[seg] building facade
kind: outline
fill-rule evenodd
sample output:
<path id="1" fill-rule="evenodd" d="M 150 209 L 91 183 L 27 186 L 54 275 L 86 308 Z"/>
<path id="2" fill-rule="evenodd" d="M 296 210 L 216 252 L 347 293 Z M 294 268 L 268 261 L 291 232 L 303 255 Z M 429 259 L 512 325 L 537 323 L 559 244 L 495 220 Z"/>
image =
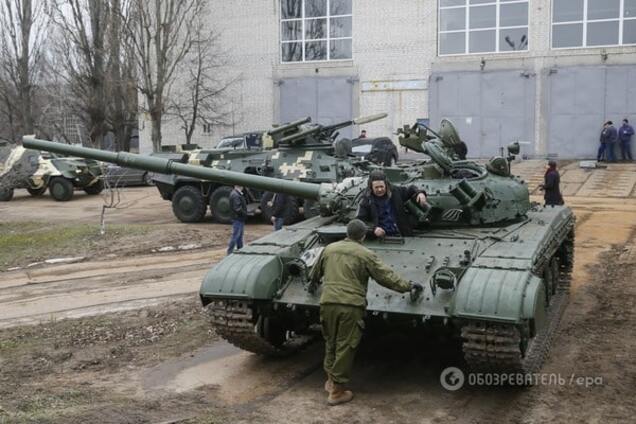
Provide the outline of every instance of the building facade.
<path id="1" fill-rule="evenodd" d="M 468 146 L 470 157 L 487 157 L 497 154 L 500 148 L 513 141 L 523 142 L 522 151 L 529 157 L 594 158 L 602 123 L 611 119 L 617 126 L 624 117 L 636 120 L 636 0 L 239 0 L 233 1 L 213 0 L 210 24 L 221 33 L 221 42 L 229 55 L 224 71 L 239 78 L 232 91 L 232 110 L 236 111 L 232 127 L 220 129 L 198 128 L 192 141 L 210 147 L 222 136 L 268 127 L 309 115 L 315 122 L 332 123 L 363 115 L 387 112 L 388 118 L 364 126 L 370 136 L 392 135 L 398 127 L 428 118 L 434 129 L 442 118 L 452 119 Z M 176 123 L 168 121 L 163 127 L 163 145 L 184 143 L 184 136 Z M 141 119 L 141 152 L 148 151 L 150 144 L 150 125 Z M 356 136 L 361 127 L 341 131 L 342 136 Z"/>

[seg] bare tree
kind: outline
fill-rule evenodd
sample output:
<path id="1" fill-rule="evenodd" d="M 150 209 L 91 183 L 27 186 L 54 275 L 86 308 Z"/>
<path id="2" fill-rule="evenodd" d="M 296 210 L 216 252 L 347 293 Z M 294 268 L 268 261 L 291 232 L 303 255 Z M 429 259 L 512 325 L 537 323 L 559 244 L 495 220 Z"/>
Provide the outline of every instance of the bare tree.
<path id="1" fill-rule="evenodd" d="M 139 89 L 145 100 L 145 109 L 150 117 L 152 128 L 151 136 L 154 150 L 159 151 L 161 147 L 161 124 L 166 105 L 165 99 L 170 85 L 173 81 L 177 67 L 188 53 L 193 45 L 193 31 L 191 24 L 199 16 L 205 13 L 207 0 L 132 0 L 133 4 L 131 19 L 127 27 L 132 36 L 135 46 L 139 72 Z"/>
<path id="2" fill-rule="evenodd" d="M 0 5 L 0 26 L 2 30 L 0 34 L 0 99 L 2 103 L 3 114 L 11 125 L 10 136 L 13 140 L 24 134 L 33 133 L 35 129 L 34 124 L 33 96 L 40 70 L 45 34 L 45 22 L 44 5 L 43 1 L 23 0 L 1 0 Z"/>
<path id="3" fill-rule="evenodd" d="M 108 30 L 109 61 L 107 66 L 107 70 L 110 99 L 108 103 L 107 118 L 110 127 L 114 133 L 117 150 L 129 151 L 132 130 L 137 127 L 138 98 L 137 91 L 137 76 L 133 45 L 129 32 L 123 30 L 126 26 L 130 15 L 129 11 L 130 1 L 126 0 L 110 0 L 111 6 L 111 21 Z"/>
<path id="4" fill-rule="evenodd" d="M 227 126 L 232 124 L 231 120 L 232 110 L 228 111 L 228 100 L 225 94 L 228 89 L 238 78 L 228 79 L 221 78 L 225 73 L 219 71 L 225 65 L 218 41 L 219 35 L 210 30 L 206 29 L 205 17 L 198 16 L 194 22 L 192 47 L 179 68 L 179 77 L 173 86 L 177 88 L 170 90 L 170 95 L 168 103 L 167 114 L 175 117 L 180 122 L 186 138 L 186 143 L 190 144 L 197 124 L 211 126 Z"/>
<path id="5" fill-rule="evenodd" d="M 113 131 L 117 149 L 129 150 L 129 141 L 133 126 L 136 128 L 137 94 L 129 92 L 136 87 L 134 69 L 130 59 L 131 45 L 122 29 L 128 16 L 129 0 L 51 0 L 51 15 L 59 34 L 56 43 L 56 53 L 62 64 L 61 74 L 66 78 L 66 83 L 73 96 L 72 106 L 76 114 L 83 117 L 88 129 L 90 144 L 94 146 L 102 146 L 104 137 L 108 131 Z"/>
<path id="6" fill-rule="evenodd" d="M 56 54 L 63 59 L 64 73 L 75 100 L 74 104 L 76 112 L 85 115 L 89 132 L 90 145 L 94 147 L 100 147 L 106 131 L 106 78 L 105 65 L 106 61 L 105 42 L 105 30 L 109 24 L 108 20 L 110 16 L 108 3 L 100 0 L 51 0 L 51 16 L 60 33 L 60 37 L 56 41 Z"/>

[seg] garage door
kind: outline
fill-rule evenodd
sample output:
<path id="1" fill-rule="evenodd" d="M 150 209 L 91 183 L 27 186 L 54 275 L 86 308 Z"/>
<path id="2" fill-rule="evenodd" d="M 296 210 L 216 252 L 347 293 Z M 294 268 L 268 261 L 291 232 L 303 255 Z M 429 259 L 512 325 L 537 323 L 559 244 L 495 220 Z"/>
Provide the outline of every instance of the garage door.
<path id="1" fill-rule="evenodd" d="M 636 66 L 613 66 L 611 67 L 574 67 L 553 69 L 548 76 L 548 103 L 546 119 L 548 123 L 548 138 L 547 143 L 548 153 L 562 158 L 595 158 L 602 124 L 607 120 L 612 120 L 617 128 L 625 116 L 636 120 Z"/>
<path id="2" fill-rule="evenodd" d="M 281 122 L 288 122 L 308 116 L 312 117 L 312 122 L 327 125 L 353 119 L 352 108 L 353 79 L 349 77 L 331 77 L 329 78 L 296 78 L 284 79 L 280 81 L 280 116 Z M 353 130 L 349 127 L 340 130 L 340 136 L 351 138 Z"/>
<path id="3" fill-rule="evenodd" d="M 532 156 L 535 150 L 534 141 L 534 124 L 535 78 L 533 74 L 520 70 L 508 71 L 478 72 L 454 72 L 432 73 L 429 96 L 429 108 L 432 127 L 436 128 L 442 118 L 450 119 L 456 126 L 461 137 L 468 145 L 468 157 L 489 157 L 499 154 L 501 148 L 514 141 L 521 141 L 530 143 L 522 145 L 522 151 Z"/>

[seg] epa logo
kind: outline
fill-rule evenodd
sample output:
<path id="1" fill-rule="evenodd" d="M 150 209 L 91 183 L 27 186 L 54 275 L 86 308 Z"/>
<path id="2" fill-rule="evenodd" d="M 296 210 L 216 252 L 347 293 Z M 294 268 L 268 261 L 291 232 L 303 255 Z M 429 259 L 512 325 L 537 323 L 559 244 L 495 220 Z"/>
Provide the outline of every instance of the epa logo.
<path id="1" fill-rule="evenodd" d="M 454 367 L 446 367 L 442 372 L 440 376 L 440 382 L 443 388 L 449 391 L 457 391 L 464 385 L 465 379 L 464 373 L 458 368 Z"/>

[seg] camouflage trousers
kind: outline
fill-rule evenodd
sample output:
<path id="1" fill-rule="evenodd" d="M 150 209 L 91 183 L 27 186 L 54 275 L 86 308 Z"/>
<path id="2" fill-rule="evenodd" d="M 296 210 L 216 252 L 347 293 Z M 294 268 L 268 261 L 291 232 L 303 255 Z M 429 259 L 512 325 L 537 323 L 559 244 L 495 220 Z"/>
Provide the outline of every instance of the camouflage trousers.
<path id="1" fill-rule="evenodd" d="M 325 340 L 325 348 L 324 369 L 335 383 L 342 384 L 349 382 L 351 372 L 356 351 L 361 339 L 364 328 L 364 309 L 358 306 L 354 306 L 338 304 L 323 304 L 320 308 L 320 318 L 323 336 Z"/>

